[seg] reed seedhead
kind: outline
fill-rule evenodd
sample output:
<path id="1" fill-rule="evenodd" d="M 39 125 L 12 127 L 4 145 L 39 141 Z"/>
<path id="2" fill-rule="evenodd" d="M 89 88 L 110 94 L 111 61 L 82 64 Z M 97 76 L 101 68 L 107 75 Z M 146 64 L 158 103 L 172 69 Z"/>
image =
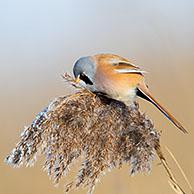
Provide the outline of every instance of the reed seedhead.
<path id="1" fill-rule="evenodd" d="M 119 168 L 125 163 L 129 164 L 131 174 L 139 172 L 145 172 L 149 171 L 156 152 L 155 148 L 159 145 L 160 134 L 154 128 L 152 122 L 148 119 L 146 115 L 141 113 L 137 103 L 130 107 L 126 106 L 122 103 L 97 94 L 93 94 L 85 89 L 81 89 L 77 93 L 67 96 L 59 97 L 55 99 L 42 111 L 38 114 L 32 124 L 24 128 L 20 140 L 9 156 L 6 159 L 7 163 L 15 167 L 33 165 L 38 154 L 45 155 L 44 169 L 47 171 L 49 176 L 57 183 L 66 175 L 71 168 L 72 163 L 78 159 L 82 160 L 80 168 L 74 180 L 66 185 L 66 191 L 83 186 L 88 188 L 88 193 L 92 193 L 98 179 L 108 170 L 115 168 Z"/>

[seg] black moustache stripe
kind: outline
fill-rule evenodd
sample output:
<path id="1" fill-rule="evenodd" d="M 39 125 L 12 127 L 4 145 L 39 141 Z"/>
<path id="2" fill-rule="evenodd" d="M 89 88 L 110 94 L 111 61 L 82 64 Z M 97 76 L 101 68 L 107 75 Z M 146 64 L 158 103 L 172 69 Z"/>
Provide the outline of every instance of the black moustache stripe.
<path id="1" fill-rule="evenodd" d="M 80 75 L 80 79 L 86 83 L 86 84 L 93 85 L 93 82 L 83 73 L 81 74 Z"/>

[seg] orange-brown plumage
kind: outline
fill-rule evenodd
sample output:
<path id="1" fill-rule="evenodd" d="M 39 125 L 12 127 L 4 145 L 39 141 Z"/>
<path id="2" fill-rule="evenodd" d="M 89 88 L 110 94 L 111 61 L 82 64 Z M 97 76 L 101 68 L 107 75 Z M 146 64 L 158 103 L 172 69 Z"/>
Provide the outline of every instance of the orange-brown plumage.
<path id="1" fill-rule="evenodd" d="M 148 88 L 145 82 L 143 71 L 138 67 L 126 59 L 117 55 L 109 54 L 99 54 L 96 55 L 79 59 L 74 66 L 74 74 L 76 78 L 82 78 L 83 81 L 87 82 L 88 88 L 94 91 L 104 93 L 111 98 L 124 102 L 127 105 L 132 105 L 136 97 L 139 96 L 147 100 L 157 107 L 162 113 L 176 125 L 179 129 L 185 133 L 187 132 L 181 124 L 163 107 L 154 99 L 150 93 Z"/>

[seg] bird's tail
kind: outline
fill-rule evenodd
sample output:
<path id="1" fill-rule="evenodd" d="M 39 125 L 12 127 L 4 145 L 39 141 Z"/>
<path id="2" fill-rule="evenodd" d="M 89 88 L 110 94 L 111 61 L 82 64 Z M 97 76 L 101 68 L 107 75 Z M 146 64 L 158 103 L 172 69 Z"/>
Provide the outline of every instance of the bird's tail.
<path id="1" fill-rule="evenodd" d="M 157 100 L 152 97 L 147 87 L 144 83 L 140 84 L 139 83 L 137 90 L 137 95 L 150 102 L 158 108 L 171 122 L 183 132 L 186 133 L 188 133 L 188 131 L 182 126 L 180 122 L 176 120 L 174 116 L 169 113 L 166 109 L 157 102 Z"/>

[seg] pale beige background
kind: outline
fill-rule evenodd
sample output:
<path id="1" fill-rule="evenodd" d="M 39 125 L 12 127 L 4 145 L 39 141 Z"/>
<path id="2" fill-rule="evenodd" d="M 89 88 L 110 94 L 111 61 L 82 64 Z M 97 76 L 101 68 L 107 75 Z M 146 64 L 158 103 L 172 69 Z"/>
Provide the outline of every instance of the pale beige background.
<path id="1" fill-rule="evenodd" d="M 0 88 L 1 93 L 0 108 L 0 194 L 63 194 L 63 182 L 58 189 L 54 187 L 42 168 L 43 158 L 32 168 L 26 168 L 14 169 L 6 165 L 3 161 L 5 156 L 12 149 L 19 138 L 21 129 L 32 121 L 36 114 L 55 97 L 70 93 L 70 88 L 61 79 L 60 74 L 66 71 L 71 72 L 72 65 L 78 57 L 103 52 L 115 53 L 131 59 L 134 63 L 138 64 L 148 72 L 147 81 L 154 96 L 163 104 L 170 109 L 189 131 L 189 135 L 183 135 L 151 105 L 141 101 L 141 107 L 152 119 L 159 130 L 164 130 L 161 139 L 163 145 L 167 145 L 174 154 L 182 166 L 194 187 L 194 108 L 193 100 L 194 94 L 194 1 L 190 0 L 135 0 L 100 0 L 96 1 L 86 0 L 27 0 L 0 0 Z M 138 175 L 134 177 L 129 177 L 129 171 L 127 166 L 120 170 L 114 170 L 102 179 L 96 188 L 95 194 L 126 194 L 130 193 L 137 194 L 156 194 L 173 193 L 168 184 L 166 175 L 163 167 L 158 165 L 158 158 L 154 163 L 150 175 Z M 181 184 L 188 191 L 185 182 L 168 154 L 167 159 Z M 83 189 L 70 193 L 86 193 Z"/>

